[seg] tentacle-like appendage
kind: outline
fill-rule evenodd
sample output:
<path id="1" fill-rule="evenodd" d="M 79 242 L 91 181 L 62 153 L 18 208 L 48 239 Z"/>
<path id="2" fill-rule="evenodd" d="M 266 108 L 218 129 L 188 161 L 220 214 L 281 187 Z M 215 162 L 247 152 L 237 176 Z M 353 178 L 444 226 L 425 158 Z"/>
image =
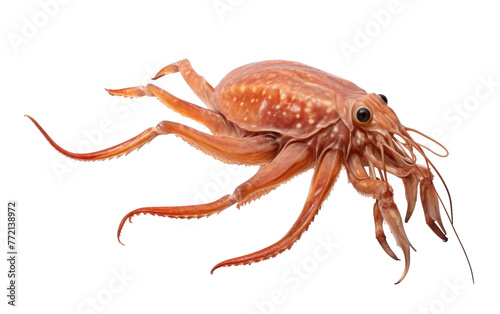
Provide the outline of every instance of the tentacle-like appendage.
<path id="1" fill-rule="evenodd" d="M 288 232 L 281 240 L 263 249 L 256 252 L 221 262 L 213 267 L 212 272 L 221 267 L 250 264 L 274 257 L 288 249 L 295 243 L 308 228 L 320 208 L 322 203 L 328 195 L 340 171 L 342 163 L 341 153 L 337 151 L 327 151 L 320 160 L 315 170 L 312 181 L 308 197 L 303 209 L 296 222 Z"/>
<path id="2" fill-rule="evenodd" d="M 210 135 L 178 123 L 167 121 L 163 121 L 153 128 L 149 128 L 135 137 L 122 143 L 106 149 L 89 153 L 76 153 L 70 152 L 62 148 L 54 142 L 40 125 L 33 118 L 29 117 L 54 148 L 64 155 L 71 158 L 84 161 L 91 161 L 108 159 L 125 155 L 141 147 L 152 140 L 158 135 L 173 134 L 177 135 L 196 148 L 215 158 L 228 163 L 255 165 L 260 165 L 268 163 L 275 158 L 279 148 L 279 144 L 274 137 L 263 134 L 251 137 L 237 138 L 222 136 L 221 137 Z"/>
<path id="3" fill-rule="evenodd" d="M 140 208 L 130 212 L 122 218 L 117 233 L 118 242 L 123 245 L 120 239 L 122 229 L 126 221 L 132 222 L 132 217 L 141 214 L 149 214 L 164 217 L 189 219 L 206 217 L 220 212 L 236 203 L 237 200 L 235 196 L 231 195 L 227 195 L 214 202 L 205 204 L 184 206 L 160 207 L 150 207 Z"/>
<path id="4" fill-rule="evenodd" d="M 122 229 L 126 221 L 136 215 L 143 214 L 150 214 L 164 217 L 179 218 L 184 218 L 188 219 L 206 217 L 218 213 L 236 203 L 244 202 L 262 195 L 261 191 L 270 189 L 275 187 L 297 175 L 311 168 L 313 164 L 313 154 L 307 144 L 303 143 L 292 143 L 284 148 L 269 164 L 262 166 L 254 176 L 244 183 L 237 187 L 232 195 L 227 195 L 214 202 L 204 204 L 196 205 L 161 207 L 147 207 L 134 210 L 127 214 L 121 221 L 117 232 L 118 240 Z M 226 143 L 226 148 L 230 148 L 232 143 Z M 235 140 L 246 140 L 245 139 L 232 139 Z M 252 145 L 247 145 L 246 149 Z M 238 148 L 233 150 L 237 152 Z"/>
<path id="5" fill-rule="evenodd" d="M 135 150 L 137 150 L 155 138 L 158 134 L 155 128 L 149 128 L 135 137 L 112 147 L 99 151 L 88 153 L 76 153 L 65 150 L 53 141 L 52 139 L 35 119 L 27 115 L 27 116 L 35 125 L 53 147 L 62 154 L 70 158 L 82 161 L 92 161 L 109 159 L 126 155 Z"/>

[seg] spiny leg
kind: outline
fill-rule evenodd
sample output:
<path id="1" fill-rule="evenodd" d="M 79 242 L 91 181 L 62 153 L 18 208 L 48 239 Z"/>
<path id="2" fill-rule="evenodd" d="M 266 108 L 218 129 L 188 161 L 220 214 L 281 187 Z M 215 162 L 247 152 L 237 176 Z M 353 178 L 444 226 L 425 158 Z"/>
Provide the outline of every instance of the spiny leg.
<path id="1" fill-rule="evenodd" d="M 204 108 L 183 100 L 152 84 L 149 84 L 145 86 L 139 86 L 113 90 L 111 89 L 106 89 L 108 93 L 114 96 L 120 96 L 133 98 L 144 97 L 144 96 L 155 97 L 168 107 L 171 109 L 184 116 L 192 119 L 207 127 L 213 135 L 237 135 L 245 132 L 228 120 L 221 114 L 214 110 Z"/>
<path id="2" fill-rule="evenodd" d="M 244 265 L 264 260 L 275 256 L 290 248 L 296 241 L 300 239 L 301 235 L 306 231 L 321 207 L 322 202 L 326 199 L 341 169 L 342 162 L 341 152 L 328 150 L 322 156 L 315 170 L 307 199 L 302 211 L 294 224 L 284 237 L 277 242 L 263 249 L 256 252 L 221 262 L 214 267 L 211 272 L 218 268 L 236 265 Z"/>
<path id="3" fill-rule="evenodd" d="M 124 216 L 118 228 L 117 234 L 119 242 L 122 228 L 127 219 L 139 214 L 149 214 L 174 218 L 199 218 L 218 213 L 236 203 L 240 206 L 252 199 L 258 198 L 268 191 L 287 181 L 298 174 L 311 168 L 313 162 L 312 153 L 307 145 L 303 143 L 294 143 L 285 147 L 271 163 L 261 167 L 257 173 L 247 181 L 236 188 L 233 194 L 224 196 L 217 201 L 205 204 L 184 206 L 158 207 L 150 207 L 140 208 L 133 211 Z"/>
<path id="4" fill-rule="evenodd" d="M 207 217 L 213 214 L 219 213 L 236 203 L 238 199 L 233 195 L 226 195 L 213 202 L 196 205 L 163 207 L 146 207 L 137 209 L 130 212 L 122 218 L 117 231 L 117 238 L 119 243 L 123 245 L 123 244 L 120 238 L 123 227 L 127 220 L 132 223 L 132 217 L 141 214 L 149 214 L 164 217 L 189 219 Z"/>
<path id="5" fill-rule="evenodd" d="M 154 130 L 154 128 L 149 128 L 138 135 L 122 143 L 106 149 L 89 153 L 76 153 L 65 150 L 53 141 L 53 140 L 35 119 L 28 115 L 26 115 L 35 125 L 51 145 L 60 153 L 70 158 L 83 161 L 92 161 L 109 159 L 126 155 L 132 151 L 140 148 L 155 138 L 158 134 Z"/>
<path id="6" fill-rule="evenodd" d="M 197 96 L 209 109 L 216 110 L 212 100 L 214 89 L 209 83 L 192 68 L 191 64 L 188 59 L 184 59 L 168 65 L 158 72 L 153 79 L 155 80 L 163 76 L 168 74 L 180 72 L 185 81 Z"/>
<path id="7" fill-rule="evenodd" d="M 71 158 L 84 161 L 91 161 L 107 159 L 127 154 L 134 150 L 138 149 L 159 135 L 170 134 L 174 134 L 179 136 L 190 144 L 215 158 L 229 163 L 233 163 L 253 165 L 260 165 L 269 163 L 277 154 L 279 145 L 274 137 L 266 135 L 260 135 L 252 137 L 239 138 L 225 137 L 219 137 L 207 134 L 178 123 L 167 121 L 163 121 L 153 128 L 149 128 L 135 137 L 127 141 L 106 149 L 89 153 L 75 153 L 65 150 L 55 143 L 40 125 L 32 118 L 28 116 L 54 148 L 64 155 Z"/>
<path id="8" fill-rule="evenodd" d="M 387 182 L 370 178 L 366 172 L 360 157 L 356 154 L 352 154 L 347 162 L 348 176 L 350 181 L 359 193 L 370 196 L 376 199 L 376 204 L 383 218 L 389 226 L 395 238 L 398 245 L 403 251 L 405 259 L 405 268 L 401 277 L 396 284 L 402 281 L 408 272 L 410 263 L 410 247 L 412 247 L 406 235 L 401 217 L 397 207 L 394 202 L 392 189 Z M 385 235 L 382 237 L 377 234 L 377 239 L 388 255 L 394 258 L 394 254 L 385 241 Z M 384 232 L 376 226 L 380 221 L 380 217 L 375 217 L 376 229 L 377 233 Z"/>

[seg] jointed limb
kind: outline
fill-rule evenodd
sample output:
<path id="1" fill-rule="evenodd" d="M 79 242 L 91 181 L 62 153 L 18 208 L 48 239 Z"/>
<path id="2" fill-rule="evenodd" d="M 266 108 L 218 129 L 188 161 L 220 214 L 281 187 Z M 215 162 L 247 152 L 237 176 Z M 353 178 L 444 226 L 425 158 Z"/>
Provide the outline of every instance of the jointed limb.
<path id="1" fill-rule="evenodd" d="M 195 147 L 212 156 L 227 163 L 232 163 L 252 165 L 260 165 L 269 163 L 277 154 L 279 146 L 275 138 L 269 135 L 258 135 L 253 137 L 237 138 L 223 136 L 219 137 L 207 134 L 178 123 L 166 121 L 160 122 L 155 128 L 149 128 L 137 136 L 129 140 L 109 148 L 100 151 L 88 153 L 75 153 L 65 150 L 55 143 L 40 125 L 32 118 L 28 116 L 46 138 L 53 147 L 61 153 L 71 158 L 84 161 L 92 161 L 112 158 L 127 154 L 134 150 L 138 149 L 155 138 L 158 135 L 173 134 L 177 135 Z"/>
<path id="2" fill-rule="evenodd" d="M 402 248 L 405 259 L 405 269 L 400 279 L 395 283 L 399 283 L 406 275 L 409 269 L 410 261 L 410 249 L 411 245 L 406 235 L 401 217 L 397 207 L 394 202 L 392 189 L 387 182 L 370 178 L 366 172 L 360 157 L 356 154 L 352 154 L 347 162 L 348 173 L 349 179 L 357 191 L 364 195 L 368 195 L 376 199 L 376 203 L 374 209 L 376 228 L 376 237 L 379 242 L 388 255 L 395 258 L 395 255 L 389 247 L 386 241 L 381 224 L 382 221 L 378 215 L 379 212 L 383 218 L 388 224 L 396 240 L 396 243 Z"/>
<path id="3" fill-rule="evenodd" d="M 419 165 L 412 167 L 402 168 L 395 166 L 395 163 L 391 162 L 390 158 L 386 158 L 386 167 L 388 172 L 402 179 L 404 184 L 406 197 L 408 205 L 405 220 L 405 222 L 408 222 L 415 208 L 417 197 L 417 189 L 420 184 L 420 196 L 425 218 L 427 224 L 434 233 L 444 241 L 447 241 L 446 232 L 441 217 L 439 209 L 439 202 L 438 195 L 432 181 L 433 177 L 430 170 L 426 167 Z M 381 162 L 381 158 L 378 152 L 368 148 L 364 155 L 369 162 L 381 170 L 384 166 Z"/>
<path id="4" fill-rule="evenodd" d="M 240 128 L 236 126 L 222 115 L 214 110 L 204 108 L 188 102 L 174 96 L 168 92 L 152 84 L 149 84 L 145 86 L 139 86 L 113 90 L 111 89 L 106 89 L 112 96 L 120 96 L 133 98 L 144 97 L 144 96 L 155 97 L 168 107 L 171 109 L 184 116 L 192 119 L 207 127 L 213 135 L 227 135 L 231 136 L 238 135 L 243 132 Z"/>
<path id="5" fill-rule="evenodd" d="M 205 217 L 213 214 L 218 213 L 234 204 L 242 205 L 251 199 L 255 199 L 261 196 L 266 192 L 289 180 L 296 175 L 311 168 L 313 164 L 313 155 L 310 148 L 305 143 L 294 143 L 285 147 L 272 162 L 260 168 L 258 172 L 250 179 L 236 188 L 233 194 L 224 196 L 215 202 L 205 204 L 184 206 L 158 207 L 146 207 L 135 210 L 127 214 L 121 221 L 118 231 L 118 239 L 122 228 L 127 219 L 139 214 L 150 214 L 167 217 L 178 218 L 196 218 Z"/>
<path id="6" fill-rule="evenodd" d="M 315 170 L 307 199 L 302 211 L 299 216 L 296 222 L 283 238 L 277 242 L 263 249 L 253 253 L 224 261 L 218 264 L 212 269 L 212 274 L 215 269 L 222 267 L 237 265 L 243 265 L 261 261 L 275 256 L 290 248 L 296 241 L 300 239 L 301 235 L 306 231 L 321 207 L 322 202 L 326 199 L 340 171 L 342 163 L 341 158 L 341 153 L 337 151 L 327 151 L 322 157 Z"/>
<path id="7" fill-rule="evenodd" d="M 165 75 L 173 73 L 180 72 L 185 81 L 197 96 L 209 109 L 216 110 L 212 100 L 214 89 L 209 83 L 192 68 L 191 64 L 188 59 L 184 59 L 168 65 L 158 72 L 153 79 L 157 79 Z"/>

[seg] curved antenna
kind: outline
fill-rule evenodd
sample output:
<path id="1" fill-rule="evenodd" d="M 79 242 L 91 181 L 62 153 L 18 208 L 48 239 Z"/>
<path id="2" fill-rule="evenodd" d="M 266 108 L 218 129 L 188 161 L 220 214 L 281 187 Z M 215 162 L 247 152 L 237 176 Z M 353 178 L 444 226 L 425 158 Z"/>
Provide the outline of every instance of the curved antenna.
<path id="1" fill-rule="evenodd" d="M 409 131 L 416 133 L 429 140 L 433 142 L 439 146 L 446 152 L 443 156 L 443 154 L 440 154 L 434 151 L 428 147 L 419 143 L 418 145 L 426 149 L 430 152 L 437 156 L 442 157 L 447 157 L 449 154 L 449 152 L 444 145 L 443 145 L 437 141 L 421 132 L 416 130 L 412 128 L 405 127 L 406 130 Z"/>
<path id="2" fill-rule="evenodd" d="M 411 128 L 404 128 L 407 130 L 412 131 L 423 136 L 423 137 L 427 138 L 436 143 L 440 146 L 446 151 L 446 155 L 441 155 L 431 150 L 425 146 L 418 143 L 412 139 L 408 132 L 401 133 L 405 136 L 403 138 L 409 142 L 424 158 L 427 164 L 427 167 L 430 171 L 429 162 L 439 177 L 444 186 L 447 193 L 449 199 L 451 218 L 450 222 L 453 223 L 453 208 L 451 195 L 447 186 L 443 178 L 439 172 L 433 164 L 432 164 L 422 148 L 422 146 L 434 154 L 441 157 L 445 157 L 449 155 L 448 150 L 441 144 L 433 139 L 422 133 Z M 444 209 L 446 209 L 443 204 Z"/>
<path id="3" fill-rule="evenodd" d="M 438 193 L 437 195 L 440 202 L 443 207 L 449 221 L 456 237 L 463 251 L 468 264 L 472 279 L 473 283 L 475 283 L 474 273 L 468 256 L 464 246 L 454 226 L 453 219 L 453 211 L 451 195 L 447 186 L 443 178 L 440 173 L 434 165 L 429 159 L 418 143 L 413 141 L 415 149 L 423 156 L 426 161 L 427 167 L 428 169 L 432 168 L 438 176 L 443 184 L 447 193 L 449 200 L 450 204 L 450 208 L 451 216 Z M 436 144 L 437 143 L 446 150 L 446 156 L 448 156 L 448 150 L 444 146 L 437 142 L 433 140 Z M 442 156 L 430 150 L 428 150 L 439 156 Z M 408 133 L 404 135 L 406 135 L 411 139 Z M 417 131 L 415 132 L 423 135 L 423 134 Z M 432 139 L 424 135 L 426 138 Z M 408 130 L 413 130 L 412 128 Z"/>
<path id="4" fill-rule="evenodd" d="M 453 230 L 462 249 L 466 258 L 470 271 L 472 278 L 473 283 L 475 283 L 474 275 L 472 267 L 468 256 L 461 240 L 454 226 L 452 217 L 450 217 L 450 216 L 439 195 L 440 194 L 437 194 L 440 201 L 444 209 L 448 219 L 450 222 Z M 432 163 L 431 161 L 428 161 L 429 163 L 436 172 L 441 179 L 446 188 L 446 185 L 439 172 L 436 168 Z M 449 194 L 448 188 L 447 190 L 448 194 Z M 450 196 L 450 200 L 451 202 L 451 198 Z"/>

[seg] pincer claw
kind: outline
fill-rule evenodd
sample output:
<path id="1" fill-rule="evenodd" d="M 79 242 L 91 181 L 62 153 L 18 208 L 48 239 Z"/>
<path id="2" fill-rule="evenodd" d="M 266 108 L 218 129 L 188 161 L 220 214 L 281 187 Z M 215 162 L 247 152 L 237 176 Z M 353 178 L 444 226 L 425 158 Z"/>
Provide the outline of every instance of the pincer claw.
<path id="1" fill-rule="evenodd" d="M 152 79 L 155 80 L 169 74 L 175 73 L 179 72 L 179 65 L 180 61 L 179 61 L 168 65 L 161 69 Z"/>
<path id="2" fill-rule="evenodd" d="M 420 183 L 420 196 L 422 204 L 424 211 L 425 219 L 427 224 L 436 235 L 446 242 L 448 240 L 446 236 L 446 232 L 444 226 L 442 222 L 441 217 L 439 210 L 439 202 L 438 195 L 434 186 L 430 178 L 423 178 Z"/>
<path id="3" fill-rule="evenodd" d="M 405 277 L 408 272 L 410 264 L 410 247 L 415 250 L 409 241 L 404 230 L 402 220 L 398 209 L 395 203 L 392 201 L 386 203 L 377 201 L 375 206 L 378 208 L 383 220 L 385 220 L 389 226 L 398 246 L 400 246 L 404 254 L 405 263 L 405 267 L 402 275 L 399 280 L 395 284 L 400 283 Z"/>
<path id="4" fill-rule="evenodd" d="M 417 190 L 419 181 L 417 176 L 409 176 L 402 179 L 404 185 L 406 197 L 408 205 L 406 214 L 405 218 L 405 222 L 407 223 L 411 217 L 414 211 L 417 199 Z"/>
<path id="5" fill-rule="evenodd" d="M 396 260 L 400 260 L 399 259 L 389 246 L 386 240 L 386 237 L 383 228 L 383 222 L 384 220 L 378 206 L 378 202 L 375 202 L 373 210 L 375 224 L 375 228 L 376 238 L 383 249 L 390 257 Z"/>

